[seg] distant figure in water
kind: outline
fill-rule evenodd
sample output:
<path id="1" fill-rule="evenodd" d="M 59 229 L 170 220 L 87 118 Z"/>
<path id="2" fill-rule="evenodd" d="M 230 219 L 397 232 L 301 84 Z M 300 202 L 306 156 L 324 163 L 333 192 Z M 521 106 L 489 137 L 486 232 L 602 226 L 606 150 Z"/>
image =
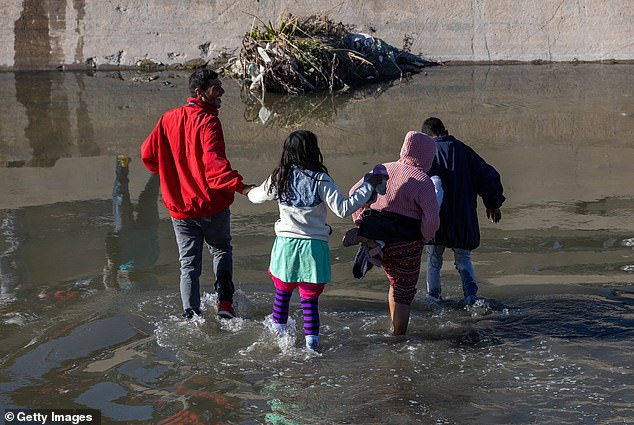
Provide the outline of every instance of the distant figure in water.
<path id="1" fill-rule="evenodd" d="M 480 236 L 477 212 L 477 195 L 481 197 L 486 208 L 486 215 L 492 223 L 498 223 L 501 218 L 501 207 L 505 199 L 499 173 L 471 148 L 448 133 L 442 121 L 434 116 L 425 120 L 422 127 L 423 132 L 433 137 L 436 143 L 436 155 L 428 175 L 441 177 L 444 194 L 444 200 L 440 212 L 440 226 L 432 241 L 426 245 L 427 263 L 427 292 L 430 297 L 441 300 L 441 292 L 440 271 L 442 267 L 445 248 L 451 248 L 454 253 L 455 265 L 461 277 L 465 305 L 473 305 L 478 301 L 476 280 L 471 258 L 471 251 L 479 246 Z"/>
<path id="2" fill-rule="evenodd" d="M 295 288 L 299 288 L 299 293 L 303 310 L 305 339 L 307 348 L 314 351 L 317 347 L 320 324 L 318 298 L 331 278 L 330 253 L 328 243 L 332 229 L 326 222 L 328 208 L 339 217 L 349 216 L 367 202 L 373 194 L 375 186 L 382 180 L 378 177 L 363 183 L 348 197 L 340 193 L 323 162 L 316 135 L 309 131 L 302 130 L 291 132 L 285 140 L 279 164 L 261 185 L 248 192 L 248 199 L 255 204 L 277 199 L 280 217 L 275 224 L 275 237 L 270 260 L 269 271 L 276 289 L 272 319 L 279 334 L 286 329 L 289 312 L 290 299 Z"/>
<path id="3" fill-rule="evenodd" d="M 420 272 L 421 259 L 424 243 L 432 239 L 439 225 L 439 202 L 433 180 L 426 174 L 432 163 L 436 149 L 434 141 L 428 135 L 411 130 L 405 136 L 398 160 L 383 164 L 389 176 L 384 195 L 377 197 L 376 201 L 367 208 L 363 208 L 353 213 L 353 219 L 358 228 L 347 232 L 343 242 L 344 246 L 359 243 L 367 243 L 367 240 L 381 241 L 384 245 L 381 264 L 390 284 L 388 295 L 388 302 L 394 335 L 406 334 L 410 316 L 410 307 L 417 290 L 416 286 Z M 363 179 L 351 188 L 351 191 L 357 190 Z"/>

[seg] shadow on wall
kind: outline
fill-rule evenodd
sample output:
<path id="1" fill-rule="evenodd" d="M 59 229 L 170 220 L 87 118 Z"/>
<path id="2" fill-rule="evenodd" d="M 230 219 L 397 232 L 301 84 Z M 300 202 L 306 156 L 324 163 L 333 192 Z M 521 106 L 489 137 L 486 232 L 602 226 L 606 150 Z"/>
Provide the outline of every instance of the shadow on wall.
<path id="1" fill-rule="evenodd" d="M 61 42 L 62 36 L 67 33 L 66 10 L 68 0 L 22 0 L 22 11 L 19 18 L 14 22 L 14 70 L 26 70 L 49 69 L 61 66 L 65 60 L 65 56 Z M 83 62 L 83 38 L 78 27 L 85 17 L 85 0 L 72 0 L 72 6 L 75 11 L 75 33 L 78 37 L 75 50 L 75 63 Z"/>

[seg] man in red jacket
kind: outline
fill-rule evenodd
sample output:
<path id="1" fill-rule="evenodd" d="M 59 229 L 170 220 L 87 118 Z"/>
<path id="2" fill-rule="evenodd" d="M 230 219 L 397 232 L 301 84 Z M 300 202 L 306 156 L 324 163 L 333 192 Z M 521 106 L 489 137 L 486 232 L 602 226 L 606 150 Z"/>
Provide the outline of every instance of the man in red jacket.
<path id="1" fill-rule="evenodd" d="M 232 166 L 226 157 L 224 136 L 218 114 L 224 90 L 216 72 L 206 69 L 194 71 L 189 80 L 189 89 L 191 93 L 186 105 L 164 113 L 151 133 L 141 146 L 141 155 L 144 165 L 153 173 L 158 173 L 160 177 L 162 199 L 171 216 L 179 251 L 180 271 L 180 291 L 184 312 L 183 317 L 190 319 L 200 314 L 200 281 L 203 246 L 206 242 L 213 259 L 213 270 L 216 277 L 215 288 L 218 298 L 218 316 L 226 318 L 236 317 L 233 307 L 234 284 L 232 280 L 233 266 L 230 227 L 230 206 L 233 202 L 235 192 L 246 195 L 253 185 L 244 185 L 242 176 Z"/>

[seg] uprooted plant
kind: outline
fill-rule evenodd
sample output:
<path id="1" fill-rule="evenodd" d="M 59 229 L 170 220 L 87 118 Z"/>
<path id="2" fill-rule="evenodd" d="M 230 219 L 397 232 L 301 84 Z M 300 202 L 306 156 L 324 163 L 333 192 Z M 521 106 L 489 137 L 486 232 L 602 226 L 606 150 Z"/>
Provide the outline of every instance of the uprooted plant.
<path id="1" fill-rule="evenodd" d="M 315 15 L 305 18 L 290 15 L 275 27 L 271 22 L 265 23 L 255 17 L 251 30 L 243 37 L 239 61 L 241 77 L 250 84 L 250 89 L 296 94 L 308 91 L 337 90 L 366 81 L 403 77 L 403 65 L 409 65 L 408 73 L 431 63 L 407 52 L 402 52 L 379 39 L 362 34 L 353 33 L 353 28 L 342 23 L 335 23 L 323 15 Z"/>

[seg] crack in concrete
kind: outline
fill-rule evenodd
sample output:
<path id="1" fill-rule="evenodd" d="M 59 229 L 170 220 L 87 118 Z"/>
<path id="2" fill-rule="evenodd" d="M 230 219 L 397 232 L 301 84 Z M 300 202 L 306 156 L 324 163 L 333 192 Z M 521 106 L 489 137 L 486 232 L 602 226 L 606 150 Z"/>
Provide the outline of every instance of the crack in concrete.
<path id="1" fill-rule="evenodd" d="M 475 57 L 475 48 L 474 48 L 476 32 L 476 17 L 478 22 L 482 28 L 481 33 L 483 38 L 484 48 L 487 55 L 488 61 L 491 61 L 491 53 L 488 44 L 488 40 L 486 22 L 484 18 L 484 12 L 482 4 L 482 0 L 472 0 L 471 4 L 472 14 L 472 27 L 471 48 L 472 58 Z"/>
<path id="2" fill-rule="evenodd" d="M 545 30 L 548 25 L 550 25 L 557 15 L 563 5 L 565 1 L 566 0 L 560 0 L 559 3 L 552 14 L 550 18 L 549 18 L 540 26 L 533 32 L 526 37 L 523 41 L 524 42 L 531 39 L 532 38 L 537 34 Z M 562 24 L 561 23 L 561 19 L 559 23 L 558 25 Z"/>
<path id="3" fill-rule="evenodd" d="M 472 23 L 471 44 L 471 50 L 472 60 L 475 56 L 474 43 L 476 27 L 475 18 L 475 9 L 474 4 L 476 0 L 472 0 L 471 3 L 471 11 Z"/>

